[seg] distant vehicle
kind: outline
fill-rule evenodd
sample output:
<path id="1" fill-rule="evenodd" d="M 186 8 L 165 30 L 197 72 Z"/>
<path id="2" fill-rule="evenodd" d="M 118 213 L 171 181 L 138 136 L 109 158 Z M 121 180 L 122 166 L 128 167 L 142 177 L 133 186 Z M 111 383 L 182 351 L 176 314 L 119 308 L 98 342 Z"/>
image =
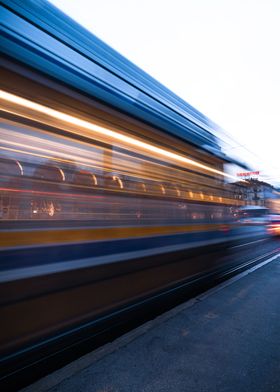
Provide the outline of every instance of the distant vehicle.
<path id="1" fill-rule="evenodd" d="M 241 207 L 239 210 L 239 222 L 246 224 L 255 224 L 259 225 L 268 224 L 269 222 L 269 209 L 265 207 L 261 206 L 248 205 L 248 206 Z"/>
<path id="2" fill-rule="evenodd" d="M 280 234 L 280 214 L 276 214 L 278 215 L 271 215 L 269 216 L 268 233 L 272 235 L 279 236 Z"/>

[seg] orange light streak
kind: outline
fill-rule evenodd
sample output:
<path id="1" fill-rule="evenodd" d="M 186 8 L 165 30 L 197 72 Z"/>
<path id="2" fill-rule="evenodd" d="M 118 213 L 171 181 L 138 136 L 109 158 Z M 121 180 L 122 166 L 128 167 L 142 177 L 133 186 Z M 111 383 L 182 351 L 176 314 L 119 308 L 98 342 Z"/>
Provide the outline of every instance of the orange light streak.
<path id="1" fill-rule="evenodd" d="M 236 177 L 223 172 L 200 163 L 186 157 L 164 149 L 136 139 L 130 136 L 124 135 L 117 132 L 90 122 L 56 110 L 34 102 L 7 92 L 0 90 L 0 97 L 1 99 L 32 110 L 72 125 L 86 129 L 93 132 L 93 133 L 108 137 L 112 139 L 141 149 L 147 152 L 152 152 L 162 158 L 167 158 L 177 162 L 186 164 L 203 169 L 209 172 L 213 173 L 236 180 Z"/>

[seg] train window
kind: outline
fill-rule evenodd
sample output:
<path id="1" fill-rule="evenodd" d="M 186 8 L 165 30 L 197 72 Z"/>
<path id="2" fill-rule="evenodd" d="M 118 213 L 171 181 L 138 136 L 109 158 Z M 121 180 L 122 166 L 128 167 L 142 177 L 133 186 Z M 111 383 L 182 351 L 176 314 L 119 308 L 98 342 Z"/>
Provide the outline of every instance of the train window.
<path id="1" fill-rule="evenodd" d="M 167 184 L 169 185 L 164 185 L 165 190 L 165 194 L 170 197 L 181 197 L 182 193 L 178 186 L 172 185 L 171 185 Z"/>
<path id="2" fill-rule="evenodd" d="M 140 194 L 147 191 L 146 189 L 146 185 L 142 182 L 137 181 L 129 179 L 130 180 L 126 180 L 126 185 L 127 189 L 131 191 L 136 193 L 140 193 Z"/>
<path id="3" fill-rule="evenodd" d="M 2 158 L 0 160 L 0 173 L 6 175 L 14 176 L 23 175 L 23 167 L 21 163 L 19 161 Z"/>
<path id="4" fill-rule="evenodd" d="M 117 182 L 117 185 L 118 183 L 120 189 L 123 189 L 124 187 L 123 181 L 119 178 L 121 177 L 115 176 L 112 177 L 113 181 Z"/>
<path id="5" fill-rule="evenodd" d="M 177 197 L 181 197 L 182 196 L 182 192 L 178 186 L 175 186 L 176 193 Z"/>
<path id="6" fill-rule="evenodd" d="M 166 192 L 165 188 L 162 184 L 155 182 L 149 182 L 145 184 L 146 188 L 148 192 L 149 193 L 159 195 L 164 195 Z"/>
<path id="7" fill-rule="evenodd" d="M 34 177 L 35 177 L 46 180 L 58 182 L 65 181 L 65 175 L 63 170 L 55 166 L 50 166 L 40 165 L 42 166 L 38 166 L 34 172 Z"/>
<path id="8" fill-rule="evenodd" d="M 73 177 L 73 181 L 75 184 L 87 186 L 94 186 L 98 185 L 98 180 L 96 175 L 91 173 L 87 171 L 78 171 L 80 172 L 76 172 Z"/>
<path id="9" fill-rule="evenodd" d="M 104 179 L 104 184 L 106 188 L 117 189 L 124 189 L 124 181 L 118 176 L 114 175 L 112 176 L 106 176 Z"/>

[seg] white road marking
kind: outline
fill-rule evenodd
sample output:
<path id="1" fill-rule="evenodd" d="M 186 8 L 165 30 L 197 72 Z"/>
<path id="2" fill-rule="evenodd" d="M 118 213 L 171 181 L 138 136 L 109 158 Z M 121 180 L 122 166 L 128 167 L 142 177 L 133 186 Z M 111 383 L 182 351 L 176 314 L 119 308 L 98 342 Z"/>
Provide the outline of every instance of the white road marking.
<path id="1" fill-rule="evenodd" d="M 267 239 L 268 238 L 263 238 L 265 239 L 262 239 L 254 241 L 239 245 L 230 247 L 230 249 L 232 249 L 245 246 L 251 244 L 259 242 L 266 241 Z"/>

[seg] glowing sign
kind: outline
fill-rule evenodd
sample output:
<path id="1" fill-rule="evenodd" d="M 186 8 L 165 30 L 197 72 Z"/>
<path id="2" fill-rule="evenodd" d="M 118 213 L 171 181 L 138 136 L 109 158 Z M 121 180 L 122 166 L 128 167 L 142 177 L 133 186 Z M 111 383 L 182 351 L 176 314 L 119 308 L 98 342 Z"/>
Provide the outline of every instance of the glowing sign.
<path id="1" fill-rule="evenodd" d="M 260 172 L 258 171 L 253 171 L 249 172 L 245 172 L 237 173 L 237 176 L 240 177 L 245 177 L 256 176 L 260 174 Z"/>

